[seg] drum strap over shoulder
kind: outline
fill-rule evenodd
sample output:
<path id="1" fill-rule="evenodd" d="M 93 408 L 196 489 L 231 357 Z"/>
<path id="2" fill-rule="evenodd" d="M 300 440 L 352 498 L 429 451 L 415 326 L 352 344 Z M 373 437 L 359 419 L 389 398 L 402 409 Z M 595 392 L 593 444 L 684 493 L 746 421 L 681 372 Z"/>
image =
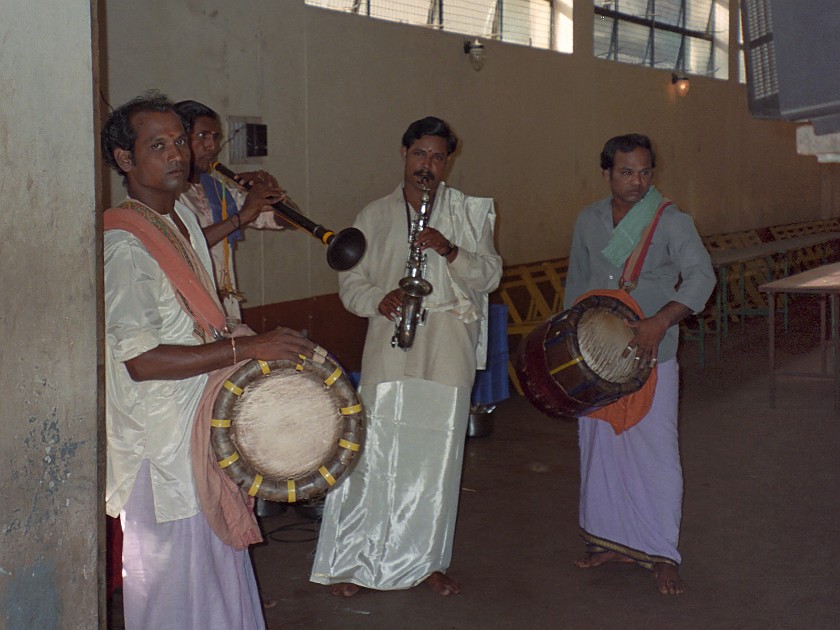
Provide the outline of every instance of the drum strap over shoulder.
<path id="1" fill-rule="evenodd" d="M 660 205 L 650 223 L 644 228 L 639 241 L 635 248 L 627 259 L 619 283 L 619 288 L 628 292 L 636 288 L 641 271 L 655 230 L 659 220 L 665 208 L 673 204 L 670 200 L 665 199 Z"/>

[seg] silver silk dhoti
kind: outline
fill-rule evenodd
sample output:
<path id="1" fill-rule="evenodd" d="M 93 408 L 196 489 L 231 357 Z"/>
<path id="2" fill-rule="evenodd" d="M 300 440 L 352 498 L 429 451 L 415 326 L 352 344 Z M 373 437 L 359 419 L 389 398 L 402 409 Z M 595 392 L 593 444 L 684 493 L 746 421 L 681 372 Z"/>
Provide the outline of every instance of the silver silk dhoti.
<path id="1" fill-rule="evenodd" d="M 445 572 L 450 563 L 458 503 L 465 437 L 470 405 L 470 391 L 416 378 L 361 387 L 361 398 L 366 407 L 367 425 L 363 450 L 354 470 L 327 495 L 311 581 L 323 584 L 347 582 L 378 590 L 404 589 L 417 585 L 435 571 Z"/>

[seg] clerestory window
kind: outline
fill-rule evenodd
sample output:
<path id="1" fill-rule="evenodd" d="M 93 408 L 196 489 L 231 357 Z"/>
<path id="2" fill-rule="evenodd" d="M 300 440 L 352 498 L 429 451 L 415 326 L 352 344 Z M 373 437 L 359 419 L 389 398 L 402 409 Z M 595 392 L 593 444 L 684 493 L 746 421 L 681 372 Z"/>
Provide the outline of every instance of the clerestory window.
<path id="1" fill-rule="evenodd" d="M 572 0 L 305 0 L 310 5 L 391 21 L 433 28 L 478 37 L 563 52 L 572 52 Z"/>
<path id="2" fill-rule="evenodd" d="M 727 79 L 729 71 L 729 0 L 592 0 L 594 12 L 593 44 L 595 56 L 614 61 Z M 573 0 L 306 0 L 307 4 L 369 17 L 459 33 L 470 36 L 571 53 L 573 38 Z"/>
<path id="3" fill-rule="evenodd" d="M 615 61 L 725 79 L 728 75 L 729 0 L 594 0 L 594 54 L 598 57 Z"/>

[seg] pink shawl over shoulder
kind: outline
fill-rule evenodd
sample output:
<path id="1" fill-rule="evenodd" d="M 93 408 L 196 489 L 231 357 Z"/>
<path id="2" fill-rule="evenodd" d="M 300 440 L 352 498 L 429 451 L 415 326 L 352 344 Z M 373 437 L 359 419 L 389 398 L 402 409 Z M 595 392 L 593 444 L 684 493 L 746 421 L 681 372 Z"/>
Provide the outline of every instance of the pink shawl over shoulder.
<path id="1" fill-rule="evenodd" d="M 118 229 L 128 231 L 139 239 L 158 263 L 178 294 L 185 310 L 203 330 L 208 338 L 212 338 L 212 331 L 225 329 L 225 316 L 218 299 L 208 286 L 209 277 L 187 241 L 155 212 L 137 202 L 126 202 L 119 207 L 107 210 L 104 215 L 104 226 L 106 230 Z M 215 399 L 222 384 L 241 364 L 209 373 L 204 392 L 196 410 L 191 439 L 192 465 L 196 488 L 201 508 L 212 529 L 223 542 L 238 550 L 263 540 L 253 510 L 253 498 L 249 496 L 217 465 L 210 443 L 210 424 Z M 255 334 L 250 329 L 241 325 L 234 335 Z"/>

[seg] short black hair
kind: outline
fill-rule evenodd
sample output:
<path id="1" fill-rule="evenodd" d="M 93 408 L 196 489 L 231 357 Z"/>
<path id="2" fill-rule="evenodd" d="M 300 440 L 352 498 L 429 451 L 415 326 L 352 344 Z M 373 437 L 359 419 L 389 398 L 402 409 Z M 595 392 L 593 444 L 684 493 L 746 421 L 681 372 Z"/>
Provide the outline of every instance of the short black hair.
<path id="1" fill-rule="evenodd" d="M 191 132 L 196 119 L 202 117 L 208 117 L 220 122 L 219 114 L 209 107 L 199 102 L 192 100 L 184 100 L 175 104 L 175 110 L 181 118 L 183 124 L 187 133 Z"/>
<path id="2" fill-rule="evenodd" d="M 138 114 L 146 112 L 170 112 L 177 115 L 172 101 L 158 91 L 151 90 L 115 109 L 109 114 L 102 128 L 100 136 L 102 154 L 105 162 L 122 176 L 125 182 L 126 174 L 118 165 L 114 156 L 114 150 L 118 148 L 129 151 L 133 161 L 134 149 L 137 135 L 131 120 Z"/>
<path id="3" fill-rule="evenodd" d="M 614 160 L 616 152 L 628 153 L 633 151 L 638 148 L 642 148 L 649 151 L 651 158 L 651 167 L 655 168 L 655 154 L 653 150 L 651 142 L 648 136 L 640 134 L 628 134 L 611 138 L 605 144 L 600 156 L 600 161 L 602 170 L 611 170 L 614 165 Z"/>
<path id="4" fill-rule="evenodd" d="M 415 142 L 424 136 L 428 135 L 441 137 L 445 139 L 447 144 L 447 155 L 451 155 L 456 150 L 458 143 L 458 139 L 447 123 L 440 118 L 429 116 L 411 123 L 403 135 L 402 140 L 402 146 L 408 149 Z"/>

